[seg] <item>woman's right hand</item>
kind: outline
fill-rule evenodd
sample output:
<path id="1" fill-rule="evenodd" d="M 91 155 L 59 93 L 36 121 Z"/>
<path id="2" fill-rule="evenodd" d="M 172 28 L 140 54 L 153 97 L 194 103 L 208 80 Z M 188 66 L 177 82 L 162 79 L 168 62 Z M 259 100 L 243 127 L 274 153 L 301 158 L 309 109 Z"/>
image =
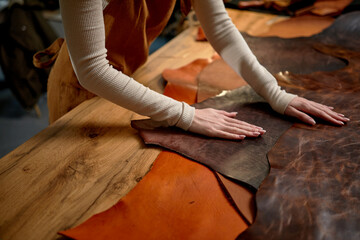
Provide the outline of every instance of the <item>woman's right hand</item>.
<path id="1" fill-rule="evenodd" d="M 214 137 L 235 140 L 241 140 L 247 137 L 257 137 L 267 132 L 262 128 L 237 119 L 235 118 L 237 114 L 236 112 L 228 112 L 214 109 L 210 108 L 205 109 L 195 109 L 195 115 L 192 123 L 188 131 L 212 137 Z"/>

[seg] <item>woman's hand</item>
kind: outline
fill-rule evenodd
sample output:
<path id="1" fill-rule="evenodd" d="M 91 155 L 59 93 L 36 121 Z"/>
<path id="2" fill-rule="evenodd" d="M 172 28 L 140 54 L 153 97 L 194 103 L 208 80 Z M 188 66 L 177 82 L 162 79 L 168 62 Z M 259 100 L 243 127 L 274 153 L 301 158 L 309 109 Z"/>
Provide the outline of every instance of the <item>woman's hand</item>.
<path id="1" fill-rule="evenodd" d="M 302 121 L 311 125 L 315 125 L 316 124 L 315 120 L 311 117 L 309 115 L 315 116 L 333 124 L 342 126 L 344 123 L 350 121 L 344 115 L 333 111 L 333 107 L 326 106 L 306 99 L 301 97 L 295 97 L 289 104 L 285 110 L 284 114 L 290 116 L 297 118 Z"/>
<path id="2" fill-rule="evenodd" d="M 257 137 L 267 132 L 260 127 L 235 119 L 237 112 L 229 112 L 208 108 L 204 109 L 196 109 L 194 118 L 192 124 L 188 130 L 192 132 L 197 133 L 211 137 L 215 137 L 236 140 L 243 139 L 246 137 Z"/>

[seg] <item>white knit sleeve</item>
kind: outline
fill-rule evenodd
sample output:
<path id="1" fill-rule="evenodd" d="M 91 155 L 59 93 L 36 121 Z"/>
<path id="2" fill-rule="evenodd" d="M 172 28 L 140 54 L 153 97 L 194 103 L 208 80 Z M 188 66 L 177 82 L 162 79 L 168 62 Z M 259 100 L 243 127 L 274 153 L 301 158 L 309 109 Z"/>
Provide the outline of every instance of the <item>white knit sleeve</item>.
<path id="1" fill-rule="evenodd" d="M 72 64 L 80 84 L 88 90 L 123 107 L 136 112 L 142 115 L 148 116 L 157 121 L 164 121 L 171 126 L 176 126 L 187 130 L 191 125 L 195 112 L 194 108 L 183 102 L 179 102 L 149 89 L 128 76 L 113 68 L 106 59 L 107 55 L 107 51 L 105 47 L 105 32 L 102 8 L 102 0 L 60 0 L 60 7 L 65 31 L 65 35 Z M 126 9 L 119 9 L 119 11 L 126 11 Z"/>
<path id="2" fill-rule="evenodd" d="M 193 7 L 200 22 L 206 36 L 209 41 L 214 48 L 231 67 L 248 82 L 251 87 L 270 104 L 273 109 L 279 113 L 283 114 L 287 106 L 296 95 L 287 93 L 279 87 L 276 80 L 258 61 L 250 49 L 242 36 L 232 22 L 226 11 L 222 0 L 193 0 Z"/>

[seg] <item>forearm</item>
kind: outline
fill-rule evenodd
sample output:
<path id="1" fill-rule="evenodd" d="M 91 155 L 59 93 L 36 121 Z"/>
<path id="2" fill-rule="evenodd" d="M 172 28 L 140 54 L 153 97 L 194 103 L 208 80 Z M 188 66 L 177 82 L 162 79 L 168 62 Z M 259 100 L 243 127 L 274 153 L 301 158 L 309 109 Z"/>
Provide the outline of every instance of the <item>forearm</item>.
<path id="1" fill-rule="evenodd" d="M 194 115 L 194 109 L 187 104 L 179 102 L 155 92 L 144 86 L 111 66 L 106 58 L 107 56 L 107 51 L 105 47 L 105 33 L 102 9 L 102 0 L 60 0 L 60 4 L 65 33 L 72 64 L 75 72 L 81 85 L 88 90 L 121 106 L 158 121 L 166 121 L 170 125 L 174 125 L 186 129 L 190 126 Z M 125 11 L 120 8 L 119 11 Z"/>
<path id="2" fill-rule="evenodd" d="M 248 46 L 241 34 L 236 28 L 229 17 L 221 0 L 194 0 L 193 5 L 194 9 L 208 40 L 214 48 L 231 67 L 248 82 L 253 89 L 267 101 L 268 101 L 274 110 L 283 114 L 288 104 L 296 96 L 287 93 L 279 87 L 276 80 L 258 61 Z"/>

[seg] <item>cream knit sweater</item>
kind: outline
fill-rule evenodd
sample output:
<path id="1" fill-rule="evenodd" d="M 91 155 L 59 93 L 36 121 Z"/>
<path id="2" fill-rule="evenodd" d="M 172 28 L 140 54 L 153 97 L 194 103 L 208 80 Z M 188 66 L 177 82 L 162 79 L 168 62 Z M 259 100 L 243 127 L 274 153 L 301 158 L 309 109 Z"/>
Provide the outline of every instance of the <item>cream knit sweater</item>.
<path id="1" fill-rule="evenodd" d="M 61 13 L 65 31 L 65 35 L 73 68 L 81 85 L 88 90 L 123 107 L 156 120 L 166 122 L 166 125 L 179 127 L 186 130 L 190 127 L 196 110 L 184 102 L 179 102 L 149 89 L 111 66 L 106 58 L 107 52 L 105 45 L 105 33 L 103 17 L 103 0 L 60 0 Z M 232 23 L 224 7 L 222 0 L 193 0 L 193 7 L 209 41 L 214 48 L 230 66 L 248 82 L 256 92 L 267 100 L 275 111 L 283 114 L 288 104 L 295 96 L 280 89 L 275 79 L 257 60 L 236 28 Z"/>

